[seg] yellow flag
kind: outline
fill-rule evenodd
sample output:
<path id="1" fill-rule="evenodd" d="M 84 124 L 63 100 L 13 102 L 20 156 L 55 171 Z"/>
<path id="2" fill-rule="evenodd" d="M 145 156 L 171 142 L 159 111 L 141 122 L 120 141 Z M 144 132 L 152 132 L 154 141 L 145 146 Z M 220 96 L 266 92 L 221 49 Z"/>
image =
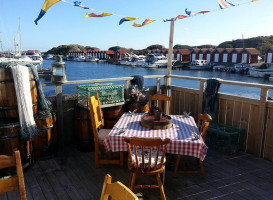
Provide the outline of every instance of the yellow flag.
<path id="1" fill-rule="evenodd" d="M 46 12 L 51 6 L 60 1 L 61 0 L 45 0 L 44 5 L 43 3 L 42 10 L 44 10 Z"/>

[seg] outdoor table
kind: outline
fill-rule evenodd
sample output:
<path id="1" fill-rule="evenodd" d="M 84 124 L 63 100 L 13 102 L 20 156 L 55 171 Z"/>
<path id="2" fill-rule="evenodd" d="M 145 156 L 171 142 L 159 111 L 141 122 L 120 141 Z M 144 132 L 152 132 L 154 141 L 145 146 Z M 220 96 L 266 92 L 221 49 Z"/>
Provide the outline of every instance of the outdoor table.
<path id="1" fill-rule="evenodd" d="M 124 140 L 124 137 L 160 137 L 161 139 L 170 138 L 171 140 L 170 144 L 167 145 L 167 153 L 191 156 L 198 158 L 203 161 L 206 155 L 207 151 L 207 147 L 201 137 L 198 139 L 194 138 L 192 134 L 194 132 L 199 134 L 197 126 L 192 116 L 189 117 L 180 115 L 171 115 L 173 125 L 170 129 L 155 130 L 142 127 L 140 124 L 141 119 L 144 114 L 142 113 L 130 114 L 132 113 L 124 113 L 118 121 L 115 126 L 104 141 L 105 150 L 114 152 L 127 151 L 127 144 Z M 124 127 L 125 131 L 121 133 L 120 129 L 123 129 Z"/>

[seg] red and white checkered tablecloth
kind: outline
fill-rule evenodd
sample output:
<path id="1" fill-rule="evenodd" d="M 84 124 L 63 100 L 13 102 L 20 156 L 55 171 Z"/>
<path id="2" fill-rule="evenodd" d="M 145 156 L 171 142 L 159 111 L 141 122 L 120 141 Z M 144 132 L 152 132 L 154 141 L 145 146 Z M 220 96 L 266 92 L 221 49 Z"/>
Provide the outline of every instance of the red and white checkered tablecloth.
<path id="1" fill-rule="evenodd" d="M 140 124 L 141 118 L 143 115 L 143 113 L 139 113 L 132 115 L 129 113 L 124 113 L 115 125 L 117 128 L 114 127 L 109 134 L 109 135 L 104 141 L 104 145 L 107 152 L 111 150 L 114 152 L 127 151 L 127 145 L 125 141 L 124 142 L 124 137 L 159 137 L 163 139 L 170 138 L 171 140 L 170 144 L 167 145 L 167 153 L 184 155 L 196 157 L 203 161 L 206 155 L 207 151 L 207 146 L 203 141 L 201 137 L 197 140 L 193 138 L 192 133 L 193 131 L 199 133 L 198 129 L 193 117 L 184 117 L 181 115 L 171 115 L 173 126 L 172 128 L 160 130 L 154 130 L 142 127 Z M 119 135 L 119 130 L 118 128 L 126 128 L 125 132 Z"/>

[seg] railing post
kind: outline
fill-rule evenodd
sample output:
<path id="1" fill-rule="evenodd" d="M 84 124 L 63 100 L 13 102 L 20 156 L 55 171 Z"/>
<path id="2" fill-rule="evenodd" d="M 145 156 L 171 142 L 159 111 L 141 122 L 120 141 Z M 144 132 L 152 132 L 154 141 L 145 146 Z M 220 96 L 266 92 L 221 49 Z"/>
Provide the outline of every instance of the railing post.
<path id="1" fill-rule="evenodd" d="M 156 93 L 159 94 L 160 92 L 160 83 L 161 79 L 160 78 L 156 78 Z"/>
<path id="2" fill-rule="evenodd" d="M 203 92 L 204 94 L 205 81 L 204 80 L 200 80 L 200 83 L 199 96 L 198 111 L 199 113 L 203 113 L 203 94 L 204 96 Z"/>
<path id="3" fill-rule="evenodd" d="M 64 131 L 63 127 L 64 125 L 63 120 L 64 122 L 63 114 L 63 110 L 62 93 L 62 84 L 57 84 L 55 90 L 56 98 L 57 116 L 58 117 L 57 119 L 58 131 L 59 145 L 61 149 L 60 150 L 62 151 L 64 147 L 64 139 L 65 139 L 64 135 Z"/>
<path id="4" fill-rule="evenodd" d="M 260 157 L 263 157 L 264 146 L 265 142 L 266 130 L 267 120 L 266 116 L 267 112 L 267 107 L 268 93 L 268 89 L 266 88 L 261 88 L 260 103 L 259 109 L 260 111 L 260 116 L 259 121 L 263 122 L 262 127 L 262 142 L 261 146 Z"/>
<path id="5" fill-rule="evenodd" d="M 130 84 L 130 80 L 126 80 L 125 83 L 125 99 L 128 99 L 129 97 L 129 92 L 130 94 L 129 88 Z"/>

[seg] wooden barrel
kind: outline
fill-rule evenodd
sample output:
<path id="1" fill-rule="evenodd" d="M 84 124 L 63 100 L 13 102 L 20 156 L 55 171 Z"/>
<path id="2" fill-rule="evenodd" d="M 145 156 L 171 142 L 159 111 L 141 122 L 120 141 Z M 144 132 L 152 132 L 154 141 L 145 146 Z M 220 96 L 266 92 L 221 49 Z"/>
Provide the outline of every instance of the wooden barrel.
<path id="1" fill-rule="evenodd" d="M 82 108 L 80 107 L 76 107 L 75 114 L 75 135 L 77 147 L 78 150 L 81 151 L 87 152 L 94 151 L 94 138 L 92 128 L 90 115 L 90 111 L 87 109 Z"/>
<path id="2" fill-rule="evenodd" d="M 33 150 L 32 154 L 34 159 L 37 159 L 50 157 L 54 155 L 57 151 L 58 143 L 56 120 L 56 115 L 55 115 L 47 117 L 45 116 L 40 116 L 35 118 L 35 120 L 36 124 L 39 129 L 40 130 L 39 135 L 35 136 L 32 144 Z"/>
<path id="3" fill-rule="evenodd" d="M 0 89 L 1 93 L 0 98 L 0 116 L 3 118 L 19 118 L 18 111 L 18 107 L 16 94 L 13 77 L 12 72 L 10 68 L 0 68 Z M 31 68 L 29 68 L 29 75 L 30 87 L 32 99 L 33 106 L 33 110 L 34 116 L 37 112 L 37 90 L 36 85 L 33 74 L 31 70 Z"/>
<path id="4" fill-rule="evenodd" d="M 123 113 L 123 106 L 112 106 L 114 107 L 110 107 L 104 108 L 102 109 L 103 113 L 104 121 L 104 128 L 107 129 L 112 129 L 117 122 L 119 120 Z"/>
<path id="5" fill-rule="evenodd" d="M 172 127 L 172 121 L 171 117 L 166 115 L 167 116 L 161 116 L 161 117 L 157 119 L 158 116 L 148 114 L 150 115 L 144 115 L 142 118 L 140 123 L 143 127 L 156 130 L 164 129 L 168 129 Z"/>
<path id="6" fill-rule="evenodd" d="M 136 110 L 136 113 L 142 113 L 149 112 L 149 105 L 147 102 L 146 104 L 140 103 L 128 103 L 128 111 L 132 111 L 131 112 L 135 110 Z"/>
<path id="7" fill-rule="evenodd" d="M 18 121 L 9 119 L 10 120 L 4 119 L 0 121 L 0 155 L 4 155 L 13 156 L 13 151 L 15 150 L 19 150 L 20 152 L 22 164 L 23 168 L 24 168 L 30 165 L 31 157 L 30 142 L 27 140 L 21 140 L 21 134 L 20 130 L 21 130 L 20 124 Z"/>

